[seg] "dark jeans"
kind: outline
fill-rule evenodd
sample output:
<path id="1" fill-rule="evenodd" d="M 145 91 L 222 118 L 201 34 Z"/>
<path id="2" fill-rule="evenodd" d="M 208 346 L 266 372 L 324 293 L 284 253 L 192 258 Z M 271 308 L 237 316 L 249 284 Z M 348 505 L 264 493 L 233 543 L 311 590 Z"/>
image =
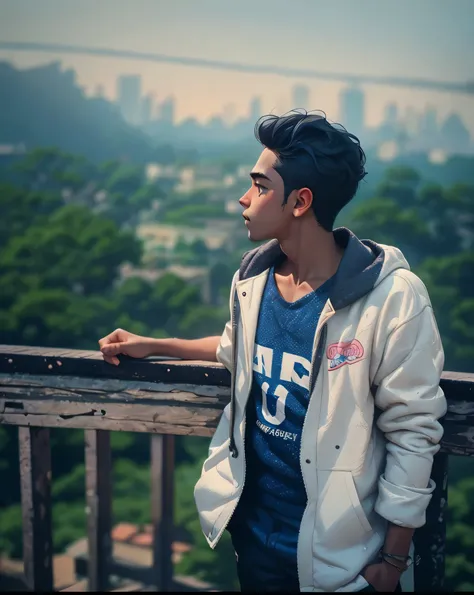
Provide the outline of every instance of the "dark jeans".
<path id="1" fill-rule="evenodd" d="M 280 592 L 294 593 L 299 592 L 299 584 L 296 566 L 289 568 L 287 560 L 277 560 L 274 553 L 269 554 L 265 549 L 260 547 L 249 537 L 232 532 L 231 535 L 237 561 L 237 572 L 242 592 Z"/>
<path id="2" fill-rule="evenodd" d="M 371 585 L 369 584 L 368 586 L 358 592 L 377 592 L 375 588 Z M 398 593 L 402 592 L 402 591 L 400 583 L 399 582 L 394 592 Z"/>
<path id="3" fill-rule="evenodd" d="M 248 537 L 232 531 L 231 535 L 237 561 L 237 572 L 242 592 L 277 592 L 296 593 L 300 591 L 296 566 L 290 567 L 287 561 L 276 559 L 275 554 L 270 554 L 256 544 Z M 376 592 L 373 586 L 369 585 L 358 592 Z M 401 592 L 400 583 L 394 592 Z"/>

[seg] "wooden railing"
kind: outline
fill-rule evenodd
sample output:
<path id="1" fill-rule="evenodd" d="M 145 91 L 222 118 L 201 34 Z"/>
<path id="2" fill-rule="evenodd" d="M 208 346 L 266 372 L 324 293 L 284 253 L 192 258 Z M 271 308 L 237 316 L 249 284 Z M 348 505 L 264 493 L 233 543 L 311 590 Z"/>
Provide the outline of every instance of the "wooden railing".
<path id="1" fill-rule="evenodd" d="M 0 349 L 0 423 L 19 426 L 20 468 L 23 520 L 23 543 L 25 582 L 31 590 L 52 590 L 51 467 L 49 428 L 84 428 L 85 434 L 87 529 L 89 550 L 87 566 L 89 590 L 107 590 L 110 576 L 118 571 L 112 555 L 111 534 L 112 510 L 110 430 L 151 433 L 151 490 L 154 555 L 148 582 L 160 591 L 181 590 L 186 586 L 183 580 L 173 576 L 172 564 L 174 435 L 211 436 L 230 397 L 230 375 L 221 365 L 204 362 L 153 359 L 137 360 L 123 357 L 120 366 L 107 365 L 99 352 L 2 345 Z M 415 532 L 415 591 L 427 591 L 441 589 L 444 576 L 447 491 L 447 462 L 449 454 L 474 456 L 474 374 L 444 372 L 441 383 L 448 400 L 448 412 L 443 421 L 444 435 L 440 452 L 436 455 L 432 475 L 437 487 L 428 508 L 426 525 Z"/>

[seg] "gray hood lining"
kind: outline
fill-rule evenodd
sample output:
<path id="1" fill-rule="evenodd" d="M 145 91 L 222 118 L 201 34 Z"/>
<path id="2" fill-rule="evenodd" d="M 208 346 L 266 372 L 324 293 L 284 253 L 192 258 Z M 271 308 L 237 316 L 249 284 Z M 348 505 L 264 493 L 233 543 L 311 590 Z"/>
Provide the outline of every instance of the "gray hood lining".
<path id="1" fill-rule="evenodd" d="M 381 272 L 385 256 L 383 248 L 371 240 L 359 240 L 348 228 L 340 227 L 333 231 L 336 242 L 345 250 L 342 260 L 336 273 L 330 299 L 335 310 L 339 310 L 353 303 L 371 291 L 376 284 Z M 277 240 L 272 240 L 244 254 L 241 263 L 239 274 L 239 279 L 246 279 L 260 274 L 285 258 Z"/>

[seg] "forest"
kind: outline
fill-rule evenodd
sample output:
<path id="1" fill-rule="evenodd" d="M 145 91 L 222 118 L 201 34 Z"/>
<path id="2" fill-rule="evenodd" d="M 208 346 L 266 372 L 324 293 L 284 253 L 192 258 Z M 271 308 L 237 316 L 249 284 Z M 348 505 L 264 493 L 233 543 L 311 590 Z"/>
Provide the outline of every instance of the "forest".
<path id="1" fill-rule="evenodd" d="M 140 265 L 144 249 L 133 231 L 139 220 L 148 216 L 155 201 L 168 205 L 164 189 L 146 179 L 142 168 L 109 160 L 98 165 L 56 150 L 44 149 L 29 152 L 0 183 L 0 344 L 97 349 L 97 340 L 118 326 L 141 335 L 195 337 L 221 333 L 228 316 L 225 298 L 214 305 L 205 303 L 196 287 L 165 271 L 154 283 L 135 277 L 120 280 L 120 268 L 126 263 Z M 399 247 L 430 292 L 446 354 L 445 370 L 474 372 L 474 185 L 455 183 L 444 185 L 423 178 L 416 169 L 406 166 L 387 167 L 372 194 L 340 217 L 339 224 L 349 226 L 358 236 Z M 223 589 L 236 587 L 234 557 L 228 538 L 214 551 L 210 550 L 202 537 L 193 499 L 193 488 L 207 450 L 208 439 L 178 436 L 176 443 L 175 520 L 194 546 L 176 568 L 176 572 L 201 578 Z M 83 431 L 52 430 L 54 548 L 57 553 L 85 533 L 84 464 Z M 474 588 L 474 470 L 471 462 L 451 457 L 450 468 L 446 588 L 450 590 L 470 590 Z M 150 521 L 149 480 L 149 440 L 147 435 L 113 432 L 112 437 L 114 467 L 113 498 L 114 523 L 125 521 L 143 525 Z M 0 478 L 5 489 L 0 490 L 0 554 L 21 558 L 22 544 L 17 429 L 0 426 Z M 214 291 L 223 296 L 229 288 L 231 276 L 247 243 L 243 238 L 232 252 L 223 251 L 214 261 Z M 197 206 L 190 197 L 187 206 L 191 214 Z"/>

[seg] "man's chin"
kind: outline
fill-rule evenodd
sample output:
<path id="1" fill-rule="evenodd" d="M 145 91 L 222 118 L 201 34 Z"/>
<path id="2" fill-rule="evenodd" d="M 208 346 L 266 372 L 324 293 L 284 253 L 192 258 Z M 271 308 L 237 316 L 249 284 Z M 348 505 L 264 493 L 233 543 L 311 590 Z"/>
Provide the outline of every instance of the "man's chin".
<path id="1" fill-rule="evenodd" d="M 254 231 L 248 230 L 248 239 L 252 242 L 258 242 L 263 241 L 267 239 L 264 235 L 260 234 L 258 234 Z"/>
<path id="2" fill-rule="evenodd" d="M 253 242 L 257 242 L 266 241 L 273 239 L 274 237 L 273 235 L 260 229 L 256 229 L 256 227 L 250 222 L 246 221 L 246 225 L 248 234 L 248 239 Z"/>

